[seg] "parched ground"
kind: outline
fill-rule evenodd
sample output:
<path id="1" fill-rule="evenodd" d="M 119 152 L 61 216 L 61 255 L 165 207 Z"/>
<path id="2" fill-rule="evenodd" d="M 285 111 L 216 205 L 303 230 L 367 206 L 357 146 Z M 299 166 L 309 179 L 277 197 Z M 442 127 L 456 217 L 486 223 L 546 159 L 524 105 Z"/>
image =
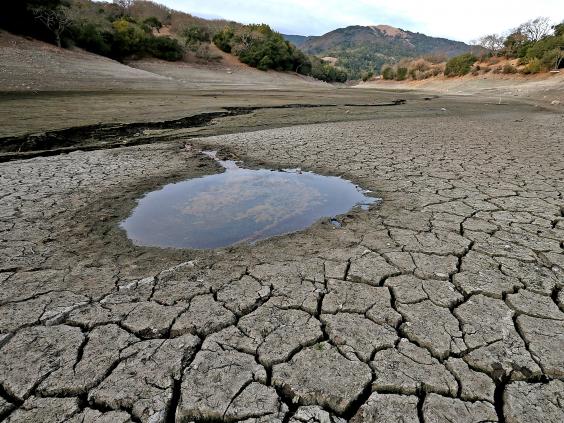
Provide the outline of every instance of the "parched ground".
<path id="1" fill-rule="evenodd" d="M 6 422 L 295 422 L 564 422 L 564 154 L 563 115 L 538 109 L 451 102 L 447 110 L 421 116 L 413 109 L 368 120 L 300 126 L 191 140 L 192 149 L 179 142 L 61 155 L 0 164 L 0 413 Z M 199 147 L 211 147 L 250 166 L 297 167 L 322 173 L 341 175 L 377 193 L 384 203 L 368 212 L 355 211 L 341 218 L 340 229 L 325 220 L 302 232 L 247 246 L 204 252 L 133 247 L 118 226 L 142 194 L 171 181 L 222 171 L 210 160 L 198 154 Z"/>

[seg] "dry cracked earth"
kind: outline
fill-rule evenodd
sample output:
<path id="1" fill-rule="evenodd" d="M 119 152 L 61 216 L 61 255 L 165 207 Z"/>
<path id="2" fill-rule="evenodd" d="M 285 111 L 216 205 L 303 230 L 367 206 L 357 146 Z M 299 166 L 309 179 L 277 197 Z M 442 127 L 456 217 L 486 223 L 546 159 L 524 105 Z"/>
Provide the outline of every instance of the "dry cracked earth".
<path id="1" fill-rule="evenodd" d="M 558 423 L 564 421 L 564 150 L 564 115 L 546 111 L 519 113 L 501 108 L 464 117 L 445 113 L 441 116 L 374 120 L 293 127 L 191 140 L 192 149 L 178 142 L 71 154 L 2 163 L 0 178 L 0 417 L 6 422 L 236 422 L 255 423 L 428 422 L 529 422 Z M 142 194 L 171 181 L 222 171 L 197 151 L 205 146 L 255 167 L 298 167 L 324 174 L 341 175 L 377 193 L 383 204 L 366 212 L 356 210 L 340 218 L 340 229 L 323 220 L 305 231 L 255 244 L 213 251 L 163 250 L 132 246 L 118 226 Z"/>

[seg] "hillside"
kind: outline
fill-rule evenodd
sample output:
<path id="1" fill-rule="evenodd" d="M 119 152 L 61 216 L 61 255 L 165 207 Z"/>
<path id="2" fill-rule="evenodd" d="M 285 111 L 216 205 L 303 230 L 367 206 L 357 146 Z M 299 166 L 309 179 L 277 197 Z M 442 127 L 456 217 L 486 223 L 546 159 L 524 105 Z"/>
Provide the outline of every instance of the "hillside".
<path id="1" fill-rule="evenodd" d="M 363 71 L 379 71 L 383 63 L 392 63 L 406 57 L 415 57 L 425 55 L 438 55 L 450 57 L 467 52 L 472 48 L 467 44 L 442 38 L 431 37 L 423 34 L 404 30 L 385 25 L 377 26 L 352 26 L 335 30 L 321 36 L 302 37 L 296 36 L 286 36 L 286 39 L 293 43 L 306 53 L 321 56 L 331 56 L 339 59 L 338 64 L 346 69 L 353 78 L 359 78 Z"/>

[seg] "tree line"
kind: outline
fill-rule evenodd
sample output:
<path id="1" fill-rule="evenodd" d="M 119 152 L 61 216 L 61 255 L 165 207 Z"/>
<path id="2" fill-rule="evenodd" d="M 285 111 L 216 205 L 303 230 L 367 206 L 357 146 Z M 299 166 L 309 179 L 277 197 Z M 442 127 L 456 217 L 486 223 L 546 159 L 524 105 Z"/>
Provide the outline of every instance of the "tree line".
<path id="1" fill-rule="evenodd" d="M 387 64 L 383 66 L 381 74 L 383 79 L 400 81 L 408 79 L 419 80 L 442 74 L 449 77 L 466 75 L 470 73 L 477 75 L 491 72 L 509 74 L 520 72 L 524 74 L 530 74 L 548 71 L 564 67 L 564 22 L 553 26 L 548 18 L 539 17 L 522 24 L 505 35 L 493 34 L 487 35 L 474 42 L 477 48 L 472 52 L 456 56 L 444 61 L 426 57 L 411 60 L 407 59 L 394 64 Z M 517 67 L 510 63 L 506 63 L 502 66 L 494 66 L 503 58 L 517 63 Z"/>
<path id="2" fill-rule="evenodd" d="M 223 51 L 234 54 L 244 63 L 262 70 L 292 71 L 328 82 L 346 82 L 347 73 L 313 56 L 307 56 L 266 25 L 244 25 L 222 21 L 205 21 L 211 24 L 206 26 L 202 20 L 180 12 L 176 12 L 155 3 L 130 0 L 115 0 L 111 3 L 97 3 L 90 0 L 19 0 L 10 2 L 0 18 L 0 28 L 16 33 L 27 35 L 53 43 L 61 47 L 77 46 L 91 52 L 119 60 L 149 56 L 171 61 L 181 60 L 187 50 L 204 60 L 214 60 L 209 47 L 212 41 Z M 158 33 L 165 24 L 176 32 L 171 36 L 164 36 Z"/>

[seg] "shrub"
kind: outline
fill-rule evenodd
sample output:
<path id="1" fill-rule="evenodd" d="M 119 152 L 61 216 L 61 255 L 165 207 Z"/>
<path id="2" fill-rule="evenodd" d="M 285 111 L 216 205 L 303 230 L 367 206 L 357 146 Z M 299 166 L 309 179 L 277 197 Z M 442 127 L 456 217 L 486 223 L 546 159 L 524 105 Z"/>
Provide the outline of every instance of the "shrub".
<path id="1" fill-rule="evenodd" d="M 529 61 L 529 62 L 522 71 L 522 73 L 527 74 L 535 74 L 541 72 L 543 69 L 542 63 L 541 63 L 540 59 L 534 58 Z"/>
<path id="2" fill-rule="evenodd" d="M 123 18 L 121 18 L 113 22 L 114 35 L 112 49 L 112 55 L 118 58 L 124 58 L 128 56 L 139 54 L 145 51 L 147 46 L 147 35 L 141 27 Z"/>
<path id="3" fill-rule="evenodd" d="M 169 37 L 149 37 L 147 44 L 147 53 L 157 58 L 169 61 L 176 61 L 181 60 L 184 55 L 184 51 L 182 47 L 178 41 Z"/>
<path id="4" fill-rule="evenodd" d="M 231 42 L 234 36 L 234 32 L 231 27 L 227 27 L 220 31 L 213 37 L 213 41 L 216 46 L 221 50 L 227 53 L 231 53 Z"/>
<path id="5" fill-rule="evenodd" d="M 469 53 L 451 58 L 447 63 L 445 69 L 445 76 L 462 76 L 468 74 L 471 70 L 472 65 L 477 61 L 476 57 L 470 53 Z"/>
<path id="6" fill-rule="evenodd" d="M 513 74 L 517 73 L 517 69 L 511 64 L 508 63 L 503 66 L 502 71 L 503 74 Z"/>
<path id="7" fill-rule="evenodd" d="M 186 39 L 186 45 L 190 45 L 199 43 L 204 42 L 211 42 L 211 36 L 207 28 L 199 26 L 194 25 L 185 28 L 182 32 L 182 36 Z"/>
<path id="8" fill-rule="evenodd" d="M 88 51 L 98 54 L 106 56 L 111 53 L 113 41 L 113 34 L 110 32 L 104 31 L 93 23 L 85 23 L 85 24 L 74 27 L 74 38 L 76 45 Z"/>
<path id="9" fill-rule="evenodd" d="M 364 71 L 362 74 L 361 79 L 365 82 L 373 78 L 374 74 L 374 72 L 372 71 Z"/>
<path id="10" fill-rule="evenodd" d="M 205 61 L 217 61 L 221 59 L 221 56 L 211 52 L 209 43 L 199 43 L 195 48 L 191 48 L 191 50 L 194 54 L 196 58 L 201 59 Z"/>
<path id="11" fill-rule="evenodd" d="M 146 18 L 143 22 L 147 27 L 152 28 L 159 32 L 163 25 L 159 19 L 153 16 Z"/>
<path id="12" fill-rule="evenodd" d="M 395 79 L 398 81 L 402 81 L 406 79 L 407 78 L 408 70 L 406 67 L 398 67 L 397 72 L 396 70 L 396 75 Z"/>
<path id="13" fill-rule="evenodd" d="M 395 79 L 395 73 L 394 69 L 390 66 L 385 66 L 382 70 L 382 76 L 384 80 L 391 80 Z"/>

